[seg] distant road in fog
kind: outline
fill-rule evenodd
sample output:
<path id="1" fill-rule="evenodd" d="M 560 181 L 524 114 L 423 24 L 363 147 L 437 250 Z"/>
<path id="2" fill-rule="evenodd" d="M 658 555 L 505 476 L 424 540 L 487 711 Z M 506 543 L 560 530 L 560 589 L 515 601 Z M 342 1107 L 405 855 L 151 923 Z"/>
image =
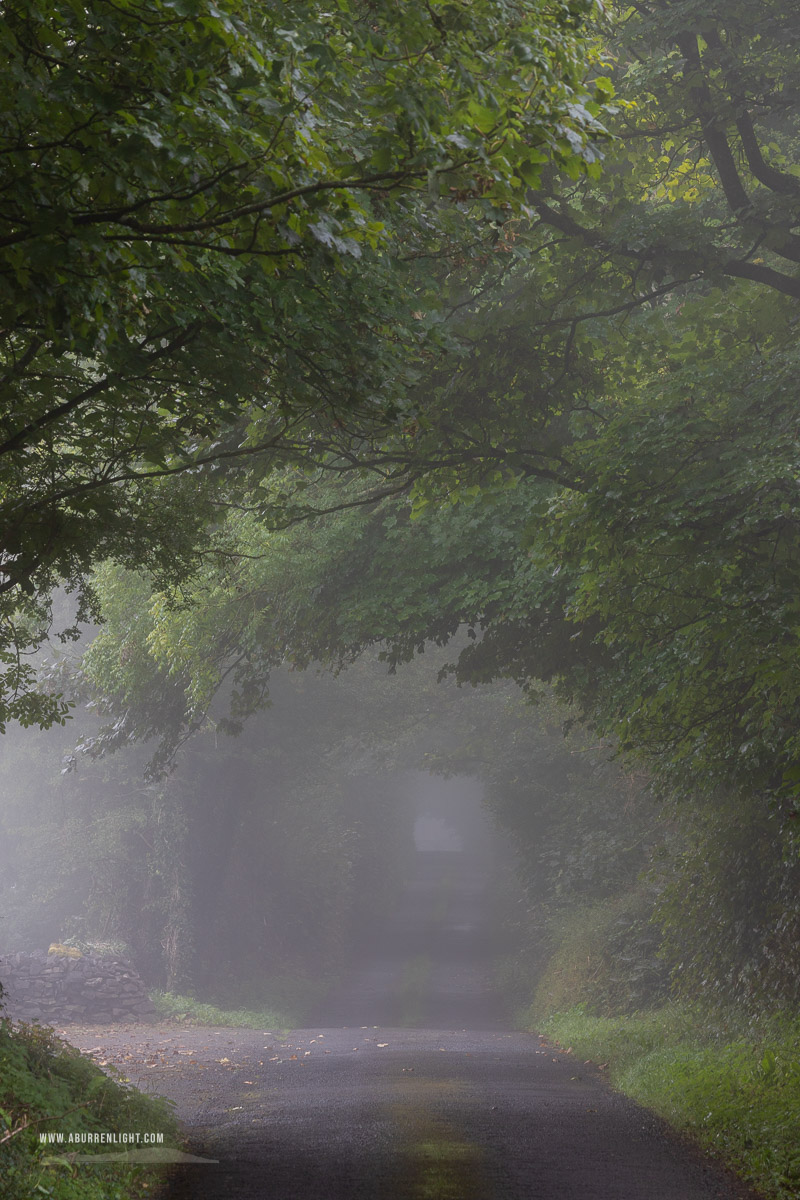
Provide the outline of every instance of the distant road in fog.
<path id="1" fill-rule="evenodd" d="M 707 1200 L 732 1200 L 753 1195 L 666 1129 L 657 1119 L 608 1087 L 597 1070 L 529 1035 L 506 1030 L 485 976 L 491 937 L 485 923 L 486 880 L 477 861 L 464 854 L 419 854 L 403 901 L 328 1005 L 321 1024 L 280 1039 L 259 1031 L 168 1027 L 85 1031 L 73 1041 L 121 1063 L 136 1083 L 176 1099 L 193 1154 L 220 1161 L 177 1167 L 166 1194 L 169 1200 Z"/>

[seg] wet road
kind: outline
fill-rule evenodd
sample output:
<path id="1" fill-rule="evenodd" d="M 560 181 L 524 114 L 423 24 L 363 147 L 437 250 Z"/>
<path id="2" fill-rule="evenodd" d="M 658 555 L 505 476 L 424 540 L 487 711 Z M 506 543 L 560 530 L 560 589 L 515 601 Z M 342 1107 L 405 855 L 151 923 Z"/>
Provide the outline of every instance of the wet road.
<path id="1" fill-rule="evenodd" d="M 172 1200 L 471 1200 L 703 1200 L 747 1195 L 665 1130 L 654 1117 L 611 1091 L 586 1068 L 521 1034 L 382 1029 L 343 1031 L 317 1030 L 295 1034 L 280 1051 L 280 1061 L 257 1067 L 242 1038 L 234 1067 L 224 1073 L 206 1074 L 190 1105 L 180 1104 L 183 1118 L 190 1121 L 191 1151 L 220 1161 L 179 1168 L 168 1193 Z"/>
<path id="2" fill-rule="evenodd" d="M 219 1161 L 177 1167 L 167 1190 L 169 1200 L 646 1200 L 729 1200 L 752 1195 L 665 1129 L 653 1116 L 610 1090 L 597 1070 L 533 1036 L 505 1031 L 486 977 L 490 940 L 485 923 L 485 878 L 465 856 L 423 855 L 387 931 L 328 1004 L 323 1024 L 279 1038 L 255 1030 L 162 1029 L 142 1032 L 138 1048 L 124 1045 L 122 1031 L 89 1032 L 100 1052 L 123 1062 L 135 1081 L 176 1099 L 193 1154 Z"/>

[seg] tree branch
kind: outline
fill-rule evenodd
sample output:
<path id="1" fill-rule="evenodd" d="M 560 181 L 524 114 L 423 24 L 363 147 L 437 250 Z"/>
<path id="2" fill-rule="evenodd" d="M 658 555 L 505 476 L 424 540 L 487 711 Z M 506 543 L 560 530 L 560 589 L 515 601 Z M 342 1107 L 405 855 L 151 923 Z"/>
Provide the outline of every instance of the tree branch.
<path id="1" fill-rule="evenodd" d="M 765 265 L 738 260 L 732 260 L 722 265 L 722 271 L 726 275 L 748 279 L 764 284 L 773 289 L 800 300 L 800 278 L 785 274 Z"/>
<path id="2" fill-rule="evenodd" d="M 756 225 L 764 231 L 770 249 L 781 257 L 800 264 L 800 239 L 777 226 L 771 226 L 760 217 L 742 182 L 727 138 L 721 126 L 705 76 L 696 33 L 687 32 L 676 35 L 675 40 L 689 67 L 689 93 L 712 159 L 716 167 L 727 202 L 737 219 L 744 224 Z M 761 156 L 753 133 L 757 164 Z"/>
<path id="3" fill-rule="evenodd" d="M 108 375 L 43 415 L 0 444 L 0 457 L 19 449 L 45 428 L 55 423 L 79 407 L 94 396 L 111 387 L 119 379 L 115 376 Z M 152 352 L 148 366 L 178 349 L 187 343 L 200 327 L 200 321 L 195 321 L 182 331 L 166 346 Z"/>

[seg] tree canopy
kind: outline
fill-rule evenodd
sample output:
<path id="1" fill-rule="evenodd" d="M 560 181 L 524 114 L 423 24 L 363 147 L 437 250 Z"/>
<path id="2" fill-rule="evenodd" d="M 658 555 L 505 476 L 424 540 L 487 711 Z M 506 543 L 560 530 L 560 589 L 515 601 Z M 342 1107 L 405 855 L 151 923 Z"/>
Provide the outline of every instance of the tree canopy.
<path id="1" fill-rule="evenodd" d="M 303 711 L 302 669 L 320 667 L 380 690 L 374 656 L 392 670 L 426 654 L 452 683 L 475 686 L 472 732 L 433 756 L 442 771 L 468 760 L 496 787 L 489 799 L 527 854 L 531 923 L 544 928 L 566 895 L 610 905 L 596 918 L 620 956 L 645 949 L 647 986 L 667 986 L 655 943 L 691 987 L 796 1003 L 800 689 L 796 677 L 800 553 L 797 436 L 800 150 L 797 13 L 773 0 L 739 3 L 662 0 L 614 6 L 601 26 L 574 4 L 457 3 L 228 5 L 196 11 L 149 1 L 144 6 L 12 8 L 4 37 L 20 102 L 4 117 L 9 184 L 0 270 L 7 326 L 2 498 L 7 716 L 42 725 L 64 716 L 64 695 L 93 705 L 81 744 L 84 758 L 146 742 L 152 779 L 173 772 L 176 846 L 181 840 L 180 771 L 202 771 L 209 745 L 262 717 L 272 695 Z M 42 643 L 52 585 L 71 586 L 104 623 L 80 661 L 52 660 L 35 677 L 18 653 Z M 581 767 L 570 767 L 554 726 L 580 724 Z M 542 706 L 531 719 L 509 681 Z M 146 829 L 162 818 L 147 802 L 138 813 Z"/>
<path id="2" fill-rule="evenodd" d="M 102 286 L 143 287 L 141 306 L 116 305 L 99 355 L 100 316 L 70 330 L 61 357 L 102 399 L 50 400 L 55 376 L 38 373 L 56 338 L 13 351 L 20 408 L 43 407 L 8 458 L 30 483 L 8 493 L 17 509 L 5 584 L 13 605 L 25 586 L 33 595 L 8 637 L 12 713 L 51 720 L 61 701 L 36 700 L 14 649 L 40 637 L 44 586 L 60 577 L 75 585 L 95 560 L 113 558 L 97 577 L 112 621 L 86 662 L 118 718 L 115 737 L 166 731 L 170 747 L 201 720 L 223 679 L 233 686 L 234 725 L 262 700 L 275 664 L 343 661 L 379 642 L 394 662 L 466 624 L 477 634 L 455 667 L 461 680 L 552 680 L 595 726 L 663 771 L 665 781 L 766 790 L 792 809 L 798 771 L 793 673 L 796 573 L 794 347 L 797 118 L 792 20 L 765 0 L 757 6 L 635 5 L 615 12 L 604 43 L 593 50 L 591 95 L 580 91 L 575 11 L 489 5 L 406 8 L 377 29 L 371 7 L 341 7 L 330 19 L 314 6 L 295 5 L 292 37 L 271 11 L 202 21 L 158 7 L 169 34 L 161 60 L 138 25 L 144 63 L 125 97 L 174 69 L 188 34 L 221 47 L 231 108 L 191 72 L 202 103 L 192 121 L 165 124 L 209 155 L 198 196 L 160 191 L 147 173 L 130 184 L 137 200 L 65 201 L 63 220 L 109 253 L 135 258 Z M 155 330 L 180 297 L 191 346 L 122 336 L 123 311 Z M 164 350 L 165 376 L 135 368 L 141 403 L 100 365 Z M 27 254 L 53 241 L 84 254 L 83 235 L 29 234 L 19 214 L 14 235 Z M 18 14 L 18 62 L 66 87 L 70 78 L 34 53 Z M 64 38 L 64 60 L 92 54 L 106 27 L 89 21 L 81 38 Z M 53 152 L 54 173 L 80 174 L 71 125 Z M 591 139 L 607 116 L 614 138 L 599 179 Z M 550 90 L 533 87 L 529 54 L 545 54 Z M 109 152 L 113 159 L 139 127 L 120 116 Z M 251 93 L 260 71 L 278 107 L 265 113 Z M 158 682 L 170 719 L 136 701 Z M 137 615 L 114 626 L 130 586 L 138 596 Z M 220 133 L 221 111 L 237 114 L 236 133 Z M 114 74 L 107 113 L 123 111 Z M 156 146 L 146 171 L 168 170 Z M 182 92 L 163 86 L 169 113 Z M 120 568 L 145 568 L 132 584 Z"/>
<path id="3" fill-rule="evenodd" d="M 183 697 L 178 705 L 190 726 L 204 710 L 222 673 L 240 680 L 243 713 L 277 661 L 339 660 L 381 641 L 394 661 L 466 624 L 479 635 L 458 660 L 458 677 L 475 683 L 506 674 L 529 688 L 538 679 L 554 681 L 597 727 L 649 761 L 673 787 L 752 788 L 777 795 L 790 820 L 797 777 L 797 704 L 793 672 L 797 546 L 794 378 L 797 372 L 791 236 L 797 137 L 791 21 L 767 2 L 708 14 L 697 4 L 638 5 L 619 13 L 604 58 L 620 100 L 603 177 L 558 182 L 546 169 L 529 197 L 533 215 L 506 222 L 492 252 L 474 264 L 471 291 L 452 269 L 444 280 L 458 308 L 448 323 L 451 353 L 434 357 L 417 377 L 405 419 L 374 437 L 344 420 L 323 443 L 313 472 L 291 465 L 267 484 L 244 488 L 187 593 L 155 598 L 145 642 Z M 110 695 L 126 696 L 126 673 L 102 669 Z M 328 512 L 305 530 L 277 535 L 270 527 Z M 749 199 L 747 209 L 734 203 L 728 159 Z M 129 695 L 119 706 L 136 726 Z M 363 515 L 335 516 L 362 505 Z"/>
<path id="4" fill-rule="evenodd" d="M 570 170 L 595 169 L 606 90 L 583 85 L 585 49 L 580 27 L 592 4 L 519 4 L 512 0 L 379 6 L 369 3 L 185 4 L 164 0 L 89 5 L 64 2 L 6 5 L 0 37 L 5 65 L 2 86 L 3 213 L 0 222 L 0 300 L 3 362 L 0 431 L 4 697 L 0 718 L 49 721 L 62 711 L 34 692 L 22 654 L 34 646 L 47 620 L 47 595 L 57 580 L 81 590 L 88 566 L 111 554 L 176 579 L 191 561 L 209 512 L 186 501 L 194 488 L 159 489 L 158 480 L 259 459 L 266 466 L 314 454 L 315 442 L 340 414 L 355 414 L 366 430 L 393 420 L 435 340 L 435 324 L 419 316 L 433 307 L 435 264 L 469 241 L 480 243 L 522 199 L 546 163 Z"/>

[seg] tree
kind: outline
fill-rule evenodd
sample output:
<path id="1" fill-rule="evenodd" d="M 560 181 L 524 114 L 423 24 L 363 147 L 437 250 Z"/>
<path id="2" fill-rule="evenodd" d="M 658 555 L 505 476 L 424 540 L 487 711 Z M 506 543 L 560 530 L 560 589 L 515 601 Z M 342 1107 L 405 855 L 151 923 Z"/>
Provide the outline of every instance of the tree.
<path id="1" fill-rule="evenodd" d="M 200 475 L 258 457 L 268 465 L 307 456 L 338 414 L 357 414 L 361 430 L 392 421 L 434 337 L 432 323 L 414 315 L 433 304 L 429 264 L 492 230 L 548 161 L 569 168 L 595 164 L 604 94 L 593 98 L 581 85 L 584 52 L 579 28 L 592 3 L 526 5 L 510 0 L 382 6 L 365 2 L 262 4 L 231 0 L 219 5 L 150 0 L 113 5 L 38 2 L 5 6 L 3 26 L 3 212 L 0 218 L 0 310 L 2 314 L 0 445 L 4 689 L 0 718 L 45 722 L 64 716 L 61 700 L 36 694 L 23 654 L 36 647 L 48 625 L 48 592 L 59 579 L 80 592 L 79 618 L 92 606 L 83 582 L 89 565 L 111 554 L 176 579 L 188 569 L 210 511 L 185 503 Z M 189 471 L 187 489 L 158 489 L 158 480 Z"/>
<path id="2" fill-rule="evenodd" d="M 556 189 L 534 201 L 543 222 L 626 264 L 632 281 L 644 284 L 648 278 L 721 282 L 726 278 L 750 280 L 798 300 L 800 285 L 795 266 L 800 260 L 800 244 L 795 233 L 800 207 L 800 185 L 796 171 L 798 69 L 796 52 L 797 13 L 775 0 L 752 3 L 712 3 L 677 0 L 646 1 L 619 7 L 608 52 L 617 61 L 613 77 L 623 100 L 614 130 L 621 142 L 603 192 L 590 199 L 581 187 L 569 198 Z"/>
<path id="3" fill-rule="evenodd" d="M 132 740 L 158 739 L 155 769 L 169 764 L 185 737 L 205 725 L 211 710 L 216 726 L 233 733 L 268 701 L 270 674 L 284 664 L 301 670 L 319 662 L 334 671 L 372 646 L 385 651 L 392 665 L 409 660 L 430 641 L 445 644 L 463 624 L 476 625 L 490 613 L 527 611 L 536 581 L 519 546 L 519 530 L 541 499 L 541 489 L 523 488 L 505 493 L 497 505 L 430 506 L 413 521 L 407 499 L 389 497 L 368 507 L 360 504 L 363 482 L 334 479 L 312 488 L 310 502 L 340 510 L 275 532 L 264 526 L 259 513 L 232 510 L 217 535 L 218 557 L 211 553 L 178 593 L 154 590 L 151 580 L 109 563 L 94 578 L 106 623 L 79 663 L 81 687 L 112 720 L 99 737 L 84 744 L 84 752 L 96 754 Z"/>
<path id="4" fill-rule="evenodd" d="M 458 328 L 462 356 L 434 363 L 419 383 L 417 408 L 400 427 L 370 442 L 346 426 L 328 442 L 314 478 L 289 469 L 261 493 L 247 492 L 218 533 L 216 568 L 209 556 L 182 597 L 161 593 L 150 599 L 142 647 L 151 673 L 172 687 L 175 739 L 202 717 L 222 678 L 233 679 L 233 717 L 240 720 L 261 701 L 269 672 L 277 661 L 340 663 L 374 643 L 395 663 L 468 625 L 474 636 L 453 665 L 463 683 L 510 677 L 530 690 L 543 678 L 574 703 L 583 720 L 644 765 L 688 846 L 678 850 L 662 911 L 677 963 L 681 945 L 708 946 L 712 934 L 697 927 L 697 914 L 714 911 L 714 936 L 731 950 L 717 955 L 713 985 L 796 996 L 797 967 L 787 951 L 796 930 L 795 870 L 800 702 L 796 681 L 798 560 L 795 273 L 792 266 L 797 144 L 795 66 L 782 60 L 792 28 L 773 4 L 715 11 L 719 39 L 693 3 L 629 11 L 616 76 L 623 102 L 618 146 L 599 187 L 582 179 L 552 195 L 537 195 L 538 221 L 508 223 L 481 267 L 492 291 L 462 293 Z M 135 677 L 124 670 L 125 630 L 108 631 L 87 661 L 125 735 L 154 730 Z M 746 879 L 764 883 L 755 926 L 737 928 L 754 907 L 730 871 L 753 849 Z M 316 514 L 317 520 L 276 533 L 263 520 Z M 729 157 L 748 196 L 748 208 L 734 206 Z M 699 863 L 713 843 L 714 880 L 697 879 Z M 687 881 L 693 914 L 681 925 Z M 391 488 L 411 491 L 411 500 L 386 497 Z"/>
<path id="5" fill-rule="evenodd" d="M 460 353 L 431 361 L 417 389 L 414 417 L 377 444 L 333 444 L 333 456 L 382 469 L 382 483 L 414 488 L 419 500 L 497 486 L 501 479 L 533 477 L 575 490 L 583 488 L 587 461 L 575 462 L 571 447 L 593 431 L 652 370 L 646 354 L 669 355 L 673 318 L 689 300 L 700 334 L 697 358 L 719 351 L 712 327 L 729 304 L 752 304 L 761 343 L 764 331 L 786 332 L 798 291 L 791 229 L 797 218 L 797 76 L 791 15 L 766 0 L 761 4 L 716 6 L 670 3 L 619 7 L 600 58 L 618 93 L 609 124 L 614 136 L 600 181 L 584 175 L 570 184 L 544 167 L 537 188 L 528 192 L 530 215 L 506 223 L 494 244 L 476 257 L 471 287 L 450 275 L 455 316 L 449 326 Z M 661 337 L 639 348 L 637 311 L 662 313 Z"/>
<path id="6" fill-rule="evenodd" d="M 385 638 L 400 656 L 469 622 L 484 633 L 460 658 L 461 678 L 479 681 L 505 673 L 526 686 L 537 677 L 556 681 L 601 729 L 662 764 L 673 785 L 683 776 L 715 786 L 788 787 L 795 769 L 797 703 L 791 669 L 796 542 L 793 494 L 794 296 L 773 278 L 788 247 L 766 230 L 757 251 L 747 251 L 754 226 L 778 219 L 771 197 L 781 181 L 760 168 L 748 134 L 750 117 L 733 105 L 733 81 L 749 104 L 763 103 L 753 129 L 772 128 L 784 175 L 798 146 L 789 97 L 773 85 L 795 78 L 778 45 L 789 26 L 768 0 L 752 16 L 731 8 L 715 40 L 693 4 L 633 9 L 620 19 L 615 80 L 622 96 L 618 144 L 600 184 L 582 179 L 562 188 L 557 211 L 580 223 L 553 235 L 549 202 L 538 195 L 542 221 L 509 223 L 481 269 L 492 285 L 485 295 L 466 297 L 454 336 L 461 341 L 461 357 L 433 363 L 421 382 L 415 414 L 387 436 L 360 440 L 346 418 L 319 460 L 316 480 L 289 470 L 258 495 L 249 491 L 218 541 L 221 569 L 197 577 L 222 605 L 211 624 L 189 617 L 193 636 L 156 641 L 178 675 L 204 662 L 203 686 L 192 685 L 191 713 L 204 711 L 213 663 L 233 663 L 255 697 L 257 675 L 286 652 L 300 660 L 348 653 Z M 317 609 L 271 572 L 278 543 L 260 530 L 263 522 L 349 506 L 369 504 L 364 517 L 325 525 L 282 544 Z M 752 208 L 733 212 L 722 137 L 729 149 L 738 138 Z M 698 115 L 700 69 L 719 106 L 711 126 Z M 238 630 L 236 587 L 263 606 Z M 390 490 L 413 490 L 412 522 L 404 507 L 379 507 Z M 770 266 L 768 276 L 719 270 L 720 263 Z M 470 494 L 492 501 L 492 508 L 453 508 L 453 502 Z M 693 28 L 700 65 L 689 54 L 683 28 Z M 166 608 L 162 628 L 187 621 Z M 398 582 L 391 560 L 407 562 L 405 578 Z M 268 556 L 252 570 L 239 554 Z M 356 483 L 325 483 L 338 474 L 356 475 Z M 440 511 L 424 521 L 425 504 Z"/>
<path id="7" fill-rule="evenodd" d="M 537 251 L 511 271 L 503 291 L 475 308 L 462 325 L 466 354 L 450 379 L 443 377 L 407 461 L 434 477 L 417 492 L 430 502 L 531 477 L 550 484 L 552 501 L 529 518 L 522 539 L 534 557 L 536 586 L 516 605 L 483 608 L 484 637 L 460 658 L 461 677 L 479 680 L 504 672 L 518 680 L 553 679 L 599 728 L 620 738 L 626 751 L 644 755 L 669 786 L 757 790 L 777 796 L 787 822 L 794 820 L 798 788 L 798 699 L 791 665 L 796 638 L 797 538 L 795 437 L 797 252 L 797 83 L 793 15 L 768 1 L 756 6 L 636 5 L 620 14 L 616 40 L 619 142 L 599 187 L 587 181 L 532 199 L 542 223 L 526 234 Z"/>

